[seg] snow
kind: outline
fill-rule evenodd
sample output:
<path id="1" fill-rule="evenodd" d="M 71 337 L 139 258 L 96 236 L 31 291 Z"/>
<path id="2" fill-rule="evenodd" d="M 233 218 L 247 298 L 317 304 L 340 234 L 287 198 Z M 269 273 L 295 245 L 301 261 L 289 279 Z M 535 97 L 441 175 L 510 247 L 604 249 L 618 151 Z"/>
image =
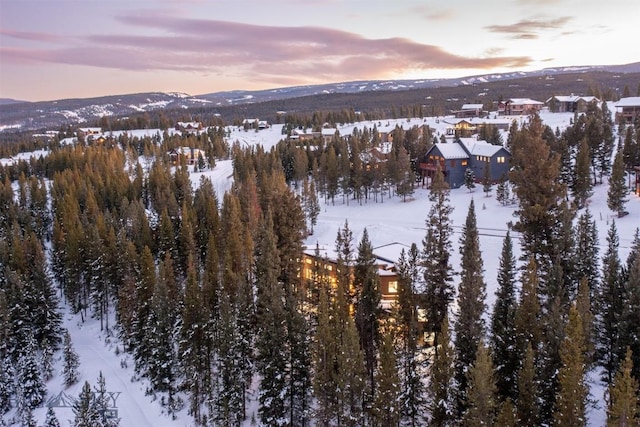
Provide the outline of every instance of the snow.
<path id="1" fill-rule="evenodd" d="M 55 377 L 47 383 L 48 393 L 46 400 L 56 396 L 62 391 L 71 396 L 77 396 L 86 380 L 95 386 L 100 371 L 105 375 L 107 390 L 121 392 L 117 400 L 118 413 L 123 427 L 141 427 L 188 426 L 194 424 L 184 408 L 174 421 L 164 413 L 160 404 L 145 393 L 147 380 L 134 380 L 133 361 L 131 356 L 121 352 L 122 348 L 117 339 L 100 330 L 99 320 L 89 319 L 82 323 L 79 316 L 64 312 L 64 325 L 70 332 L 74 347 L 80 358 L 80 380 L 70 388 L 63 385 L 61 353 L 56 354 Z M 357 246 L 366 227 L 376 255 L 388 259 L 397 260 L 402 249 L 407 250 L 413 242 L 422 250 L 422 241 L 425 236 L 425 222 L 430 206 L 427 189 L 418 187 L 412 197 L 404 203 L 401 198 L 384 196 L 384 203 L 345 201 L 340 197 L 335 198 L 335 204 L 320 198 L 322 209 L 312 235 L 303 242 L 312 250 L 316 244 L 326 248 L 333 248 L 338 230 L 347 220 Z M 460 255 L 457 248 L 470 202 L 474 199 L 484 265 L 489 312 L 494 302 L 497 283 L 496 277 L 503 240 L 511 222 L 515 222 L 514 206 L 502 206 L 495 199 L 495 185 L 489 198 L 480 189 L 470 193 L 467 189 L 455 189 L 450 192 L 450 203 L 454 208 L 451 216 L 454 232 L 451 263 L 456 271 L 460 271 Z M 625 261 L 629 253 L 635 229 L 640 226 L 640 198 L 631 194 L 625 208 L 630 214 L 619 219 L 608 208 L 606 203 L 608 184 L 597 185 L 587 205 L 598 227 L 600 256 L 606 248 L 606 235 L 611 222 L 615 219 L 620 239 L 620 258 Z M 229 126 L 228 143 L 237 142 L 245 147 L 260 144 L 268 151 L 282 138 L 282 125 L 274 125 L 267 129 L 257 131 Z M 354 128 L 381 126 L 391 127 L 400 126 L 405 127 L 427 125 L 435 129 L 436 135 L 445 134 L 447 125 L 441 117 L 388 120 L 341 125 L 337 127 L 341 135 L 351 134 Z M 231 160 L 217 160 L 214 170 L 191 173 L 192 187 L 196 189 L 202 176 L 211 179 L 219 198 L 231 187 L 233 180 L 233 164 Z M 605 389 L 595 372 L 588 375 L 592 398 L 599 404 L 589 410 L 589 426 L 603 426 L 606 418 L 603 393 Z M 567 126 L 574 113 L 541 113 L 542 120 L 554 129 Z M 56 408 L 55 412 L 62 426 L 74 417 L 70 408 Z M 258 415 L 255 394 L 248 406 L 247 420 L 244 425 L 249 426 L 253 415 Z M 127 131 L 132 136 L 153 136 L 161 130 L 147 130 Z M 40 424 L 45 420 L 46 407 L 35 410 L 35 418 Z M 513 232 L 514 256 L 519 257 L 518 234 Z M 46 153 L 22 153 L 23 158 Z M 2 165 L 17 159 L 12 159 L 2 159 Z M 115 324 L 115 320 L 110 318 L 110 325 Z"/>

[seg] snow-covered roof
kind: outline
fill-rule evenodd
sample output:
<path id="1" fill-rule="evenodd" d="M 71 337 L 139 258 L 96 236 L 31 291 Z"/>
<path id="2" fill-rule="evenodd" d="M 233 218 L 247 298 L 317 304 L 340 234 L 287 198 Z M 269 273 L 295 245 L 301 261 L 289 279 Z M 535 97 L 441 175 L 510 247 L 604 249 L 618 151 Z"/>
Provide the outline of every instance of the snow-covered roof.
<path id="1" fill-rule="evenodd" d="M 334 136 L 337 130 L 336 128 L 324 128 L 322 129 L 321 130 L 321 134 L 324 136 Z"/>
<path id="2" fill-rule="evenodd" d="M 497 153 L 503 146 L 490 144 L 483 140 L 477 140 L 474 138 L 459 138 L 460 143 L 464 144 L 467 149 L 471 155 L 478 156 L 486 156 L 491 157 Z"/>
<path id="3" fill-rule="evenodd" d="M 513 105 L 543 105 L 543 103 L 539 101 L 533 100 L 529 98 L 511 98 L 506 102 L 508 102 Z"/>
<path id="4" fill-rule="evenodd" d="M 568 95 L 569 96 L 561 95 L 557 95 L 549 98 L 546 102 L 550 102 L 552 99 L 556 99 L 556 101 L 561 102 L 576 102 L 580 100 L 582 100 L 588 103 L 594 100 L 599 101 L 599 99 L 594 96 L 590 96 Z"/>
<path id="5" fill-rule="evenodd" d="M 464 159 L 470 157 L 465 151 L 461 145 L 457 143 L 438 143 L 434 145 L 440 152 L 445 159 Z"/>
<path id="6" fill-rule="evenodd" d="M 474 110 L 483 109 L 483 104 L 463 104 L 461 108 L 461 110 Z"/>
<path id="7" fill-rule="evenodd" d="M 614 105 L 617 107 L 633 107 L 640 106 L 640 97 L 625 97 L 627 98 L 622 98 Z"/>

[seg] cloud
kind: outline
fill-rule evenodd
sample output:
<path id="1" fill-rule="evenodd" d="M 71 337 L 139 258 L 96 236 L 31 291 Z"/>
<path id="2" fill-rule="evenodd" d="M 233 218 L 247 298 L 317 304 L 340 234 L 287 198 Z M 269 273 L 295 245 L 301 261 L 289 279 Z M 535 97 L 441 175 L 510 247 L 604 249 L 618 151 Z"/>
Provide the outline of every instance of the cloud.
<path id="1" fill-rule="evenodd" d="M 34 32 L 30 32 L 20 31 L 8 29 L 0 29 L 0 36 L 4 37 L 8 37 L 21 40 L 33 41 L 42 42 L 60 42 L 65 40 L 65 38 L 61 36 L 55 35 L 50 33 Z"/>
<path id="2" fill-rule="evenodd" d="M 192 71 L 211 75 L 220 74 L 267 82 L 314 82 L 382 78 L 389 78 L 402 70 L 463 69 L 480 69 L 525 67 L 533 61 L 527 56 L 493 56 L 477 58 L 456 55 L 436 46 L 420 43 L 404 38 L 390 38 L 372 39 L 346 31 L 317 27 L 293 27 L 254 25 L 224 21 L 186 18 L 159 13 L 120 15 L 119 21 L 133 27 L 130 34 L 103 34 L 86 36 L 80 40 L 74 39 L 73 44 L 52 49 L 0 48 L 3 59 L 23 64 L 36 62 L 69 64 L 135 71 Z"/>
<path id="3" fill-rule="evenodd" d="M 422 6 L 416 6 L 411 8 L 409 13 L 421 16 L 425 19 L 429 21 L 447 21 L 451 20 L 456 16 L 456 12 L 452 9 L 446 8 L 438 9 L 428 5 L 424 5 Z"/>
<path id="4" fill-rule="evenodd" d="M 513 24 L 503 25 L 493 25 L 484 27 L 489 31 L 496 33 L 512 34 L 515 39 L 533 39 L 538 38 L 540 32 L 547 30 L 553 30 L 560 29 L 572 19 L 571 17 L 560 17 L 547 20 L 538 20 L 534 19 L 526 20 L 522 20 Z"/>

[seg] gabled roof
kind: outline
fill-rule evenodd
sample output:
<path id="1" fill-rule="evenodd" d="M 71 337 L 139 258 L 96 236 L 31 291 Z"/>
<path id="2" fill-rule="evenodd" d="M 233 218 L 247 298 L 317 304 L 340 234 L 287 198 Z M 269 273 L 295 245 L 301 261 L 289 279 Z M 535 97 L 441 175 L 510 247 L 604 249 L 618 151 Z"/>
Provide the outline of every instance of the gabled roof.
<path id="1" fill-rule="evenodd" d="M 464 145 L 469 154 L 475 156 L 483 156 L 492 157 L 499 151 L 503 148 L 501 145 L 496 145 L 490 144 L 483 140 L 477 140 L 474 138 L 459 138 L 459 142 Z"/>
<path id="2" fill-rule="evenodd" d="M 461 110 L 482 110 L 483 108 L 483 104 L 463 104 L 461 108 Z"/>
<path id="3" fill-rule="evenodd" d="M 542 105 L 545 103 L 527 98 L 511 98 L 506 101 L 512 105 Z"/>
<path id="4" fill-rule="evenodd" d="M 628 97 L 626 98 L 622 98 L 614 105 L 617 107 L 633 107 L 640 106 L 640 97 Z"/>
<path id="5" fill-rule="evenodd" d="M 434 145 L 446 160 L 460 159 L 464 159 L 469 158 L 468 154 L 460 144 L 455 142 L 453 143 L 438 143 Z"/>
<path id="6" fill-rule="evenodd" d="M 580 100 L 582 100 L 588 103 L 593 101 L 595 100 L 599 102 L 600 100 L 594 96 L 585 96 L 571 95 L 567 96 L 561 95 L 551 96 L 546 102 L 549 103 L 551 100 L 555 98 L 557 102 L 576 102 Z"/>

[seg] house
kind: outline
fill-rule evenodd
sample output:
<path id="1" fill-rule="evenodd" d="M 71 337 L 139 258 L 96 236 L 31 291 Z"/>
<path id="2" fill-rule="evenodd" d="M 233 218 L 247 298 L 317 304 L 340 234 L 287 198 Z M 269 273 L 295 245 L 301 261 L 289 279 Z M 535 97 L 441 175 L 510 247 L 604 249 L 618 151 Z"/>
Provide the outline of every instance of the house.
<path id="1" fill-rule="evenodd" d="M 76 132 L 76 136 L 80 139 L 86 138 L 93 135 L 98 135 L 102 133 L 102 129 L 99 127 L 81 127 L 83 128 L 78 128 Z"/>
<path id="2" fill-rule="evenodd" d="M 474 123 L 472 123 L 472 119 L 450 119 L 443 121 L 451 126 L 447 126 L 445 132 L 447 136 L 453 136 L 468 137 L 475 133 L 476 133 L 476 127 Z"/>
<path id="3" fill-rule="evenodd" d="M 460 110 L 454 112 L 455 118 L 465 118 L 478 117 L 482 114 L 483 110 L 483 104 L 463 104 Z"/>
<path id="4" fill-rule="evenodd" d="M 511 156 L 508 150 L 501 146 L 489 144 L 485 141 L 469 138 L 459 138 L 451 143 L 438 143 L 433 145 L 426 154 L 419 166 L 423 185 L 429 182 L 439 167 L 444 175 L 445 180 L 451 188 L 458 188 L 464 185 L 466 169 L 471 169 L 474 173 L 476 181 L 482 181 L 488 164 L 491 182 L 497 182 L 509 171 L 509 160 Z"/>
<path id="5" fill-rule="evenodd" d="M 179 147 L 169 151 L 168 154 L 173 164 L 180 164 L 182 159 L 184 158 L 187 165 L 196 165 L 200 156 L 206 161 L 206 155 L 203 150 L 191 147 Z"/>
<path id="6" fill-rule="evenodd" d="M 505 101 L 504 101 L 499 104 L 498 109 L 499 114 L 506 115 L 529 115 L 534 114 L 540 111 L 545 104 L 541 102 L 527 98 L 511 98 Z"/>
<path id="7" fill-rule="evenodd" d="M 196 122 L 190 121 L 192 122 L 177 122 L 175 128 L 175 130 L 182 132 L 184 134 L 193 134 L 197 133 L 201 130 L 203 129 L 202 123 L 200 122 Z"/>
<path id="8" fill-rule="evenodd" d="M 639 197 L 640 195 L 640 165 L 636 166 L 634 166 L 635 174 L 635 192 Z"/>
<path id="9" fill-rule="evenodd" d="M 640 97 L 628 97 L 626 98 L 622 98 L 615 104 L 616 110 L 616 122 L 623 122 L 629 124 L 633 123 L 640 118 Z"/>
<path id="10" fill-rule="evenodd" d="M 574 112 L 581 113 L 586 112 L 588 104 L 592 102 L 600 103 L 601 101 L 594 96 L 577 96 L 572 94 L 568 96 L 562 96 L 558 95 L 550 97 L 545 103 L 551 112 Z"/>

